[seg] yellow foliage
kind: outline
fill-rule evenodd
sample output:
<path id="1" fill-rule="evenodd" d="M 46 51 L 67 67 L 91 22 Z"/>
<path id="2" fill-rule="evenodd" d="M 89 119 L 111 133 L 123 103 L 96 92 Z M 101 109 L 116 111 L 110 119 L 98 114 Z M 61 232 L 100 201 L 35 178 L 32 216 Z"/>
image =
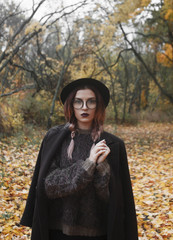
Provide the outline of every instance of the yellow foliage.
<path id="1" fill-rule="evenodd" d="M 29 34 L 33 32 L 38 32 L 39 30 L 44 31 L 45 29 L 44 25 L 43 27 L 39 22 L 35 22 L 31 23 L 25 30 L 25 33 L 26 35 Z"/>
<path id="2" fill-rule="evenodd" d="M 148 4 L 152 1 L 150 0 L 138 0 L 130 1 L 132 0 L 127 0 L 122 4 L 123 3 L 117 4 L 117 11 L 115 13 L 115 18 L 116 22 L 121 21 L 119 22 L 124 22 L 128 20 L 130 18 L 132 18 L 139 14 L 143 11 L 144 7 L 148 6 Z"/>
<path id="3" fill-rule="evenodd" d="M 57 52 L 61 49 L 62 49 L 63 46 L 60 44 L 56 46 L 56 52 Z"/>
<path id="4" fill-rule="evenodd" d="M 162 9 L 163 13 L 165 19 L 171 22 L 173 21 L 173 0 L 164 0 L 164 4 Z"/>
<path id="5" fill-rule="evenodd" d="M 145 7 L 149 5 L 151 1 L 152 0 L 142 0 L 141 3 L 142 6 Z"/>
<path id="6" fill-rule="evenodd" d="M 145 108 L 147 105 L 146 93 L 145 90 L 142 90 L 141 95 L 141 102 L 142 108 Z"/>
<path id="7" fill-rule="evenodd" d="M 0 103 L 0 116 L 1 120 L 0 122 L 0 126 L 4 132 L 9 133 L 18 131 L 23 126 L 24 122 L 24 121 L 23 117 L 21 113 L 18 113 L 14 111 L 14 107 L 12 106 L 10 107 L 9 105 Z"/>
<path id="8" fill-rule="evenodd" d="M 164 53 L 159 52 L 157 55 L 157 61 L 165 66 L 170 67 L 172 67 L 173 65 L 173 49 L 172 45 L 169 44 L 165 44 L 163 48 L 164 52 Z"/>
<path id="9" fill-rule="evenodd" d="M 168 9 L 167 13 L 165 14 L 165 18 L 166 20 L 170 20 L 173 21 L 173 9 Z"/>
<path id="10" fill-rule="evenodd" d="M 93 57 L 89 56 L 88 58 L 84 59 L 83 58 L 81 62 L 81 59 L 78 59 L 74 60 L 74 64 L 68 69 L 70 70 L 72 79 L 82 78 L 85 77 L 89 77 L 93 75 L 93 72 L 94 74 L 97 69 L 97 72 L 99 68 L 98 64 Z"/>
<path id="11" fill-rule="evenodd" d="M 105 43 L 107 47 L 112 45 L 113 44 L 112 40 L 114 35 L 116 31 L 116 26 L 114 25 L 110 25 L 109 23 L 105 25 L 101 28 L 103 28 L 103 31 L 102 44 L 105 45 Z"/>

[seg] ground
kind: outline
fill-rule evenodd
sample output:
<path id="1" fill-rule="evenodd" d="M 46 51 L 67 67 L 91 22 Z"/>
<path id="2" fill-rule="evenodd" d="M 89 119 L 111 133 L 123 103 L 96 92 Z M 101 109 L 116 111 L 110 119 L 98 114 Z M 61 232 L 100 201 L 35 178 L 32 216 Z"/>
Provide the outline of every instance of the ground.
<path id="1" fill-rule="evenodd" d="M 129 165 L 134 195 L 138 222 L 139 236 L 139 240 L 157 239 L 164 240 L 173 240 L 173 232 L 172 228 L 173 224 L 173 166 L 173 124 L 169 123 L 141 123 L 135 126 L 115 125 L 107 125 L 105 129 L 121 138 L 125 141 L 128 157 Z M 0 193 L 1 197 L 0 218 L 1 227 L 0 228 L 1 234 L 0 239 L 12 240 L 21 239 L 30 239 L 30 229 L 18 225 L 24 208 L 32 175 L 40 144 L 45 132 L 36 130 L 32 136 L 27 136 L 23 134 L 18 136 L 5 138 L 1 139 L 0 144 L 0 153 L 1 173 L 2 177 Z"/>

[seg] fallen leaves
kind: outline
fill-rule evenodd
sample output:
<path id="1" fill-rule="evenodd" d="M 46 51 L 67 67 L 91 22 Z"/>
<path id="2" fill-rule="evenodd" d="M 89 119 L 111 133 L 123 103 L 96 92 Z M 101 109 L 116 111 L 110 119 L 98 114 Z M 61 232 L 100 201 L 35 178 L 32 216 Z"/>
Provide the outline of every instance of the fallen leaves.
<path id="1" fill-rule="evenodd" d="M 160 124 L 149 123 L 136 126 L 118 126 L 115 134 L 125 140 L 127 150 L 135 200 L 138 221 L 139 235 L 140 240 L 156 239 L 165 240 L 171 240 L 173 235 L 173 174 L 172 170 L 173 160 L 173 126 L 170 124 Z M 25 204 L 35 163 L 40 143 L 44 134 L 40 133 L 40 140 L 26 138 L 19 141 L 14 137 L 3 139 L 0 143 L 0 151 L 1 173 L 2 179 L 0 193 L 1 198 L 0 217 L 0 222 L 2 227 L 0 227 L 1 234 L 0 239 L 12 240 L 23 239 L 30 239 L 30 229 L 20 226 L 19 224 Z M 111 126 L 106 127 L 114 133 L 115 129 Z M 39 136 L 38 131 L 35 135 Z"/>
<path id="2" fill-rule="evenodd" d="M 165 239 L 163 240 L 173 239 L 173 170 L 173 125 L 169 124 L 148 124 L 135 127 L 118 127 L 117 134 L 125 139 L 129 160 L 129 164 L 133 186 L 133 190 L 135 199 L 138 222 L 139 234 L 139 239 Z"/>
<path id="3" fill-rule="evenodd" d="M 1 234 L 0 239 L 4 239 L 8 240 L 15 239 L 29 239 L 30 233 L 30 229 L 23 227 L 19 226 L 20 219 L 25 205 L 25 201 L 27 198 L 30 183 L 33 170 L 37 156 L 39 144 L 31 145 L 29 141 L 25 141 L 25 144 L 19 145 L 15 138 L 12 137 L 7 139 L 3 139 L 3 142 L 0 142 L 0 150 L 1 172 L 2 177 L 0 193 L 1 197 L 0 220 L 1 226 Z"/>

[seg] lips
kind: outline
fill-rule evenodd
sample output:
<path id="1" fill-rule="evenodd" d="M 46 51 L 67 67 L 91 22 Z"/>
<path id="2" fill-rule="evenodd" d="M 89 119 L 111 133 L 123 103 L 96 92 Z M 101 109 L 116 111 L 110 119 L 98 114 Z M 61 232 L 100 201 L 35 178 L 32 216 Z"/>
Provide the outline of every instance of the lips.
<path id="1" fill-rule="evenodd" d="M 82 113 L 81 116 L 84 117 L 88 117 L 90 115 L 87 113 Z"/>

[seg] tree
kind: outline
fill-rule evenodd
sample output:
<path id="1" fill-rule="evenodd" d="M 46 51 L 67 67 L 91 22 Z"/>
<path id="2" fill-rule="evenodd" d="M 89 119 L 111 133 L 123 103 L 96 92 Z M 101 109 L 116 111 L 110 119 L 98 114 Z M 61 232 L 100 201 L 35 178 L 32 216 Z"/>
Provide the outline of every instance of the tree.
<path id="1" fill-rule="evenodd" d="M 143 44 L 143 51 L 141 52 L 135 47 L 134 43 L 137 39 L 137 37 L 131 41 L 128 39 L 128 35 L 125 31 L 122 23 L 118 23 L 123 34 L 125 41 L 128 43 L 129 47 L 136 57 L 141 63 L 151 78 L 159 89 L 162 95 L 168 98 L 171 103 L 173 103 L 173 89 L 167 86 L 171 84 L 170 79 L 171 74 L 172 70 L 167 68 L 167 75 L 161 73 L 164 67 L 172 68 L 172 54 L 170 50 L 172 49 L 173 39 L 171 28 L 173 22 L 170 16 L 170 12 L 172 12 L 170 1 L 166 1 L 162 4 L 157 6 L 157 10 L 153 9 L 151 13 L 151 17 L 147 19 L 141 28 L 141 32 L 135 32 L 136 36 L 140 37 L 140 40 Z M 143 57 L 147 55 L 150 56 L 151 54 L 156 57 L 149 58 L 151 59 L 153 58 L 153 62 L 149 61 L 146 57 Z M 150 65 L 147 64 L 148 61 Z M 162 66 L 159 65 L 162 64 Z"/>
<path id="2" fill-rule="evenodd" d="M 36 13 L 46 0 L 40 0 L 37 4 L 32 6 L 32 11 L 28 17 L 24 18 L 24 11 L 22 10 L 12 2 L 11 5 L 7 2 L 6 4 L 2 5 L 3 13 L 1 19 L 0 25 L 1 29 L 6 33 L 2 35 L 0 58 L 0 71 L 2 79 L 2 84 L 3 88 L 1 90 L 2 93 L 1 96 L 6 96 L 22 90 L 32 88 L 36 88 L 38 92 L 42 86 L 38 79 L 38 74 L 35 70 L 35 65 L 33 70 L 31 61 L 28 61 L 32 55 L 33 41 L 35 45 L 33 49 L 36 49 L 39 56 L 45 61 L 45 65 L 49 68 L 51 68 L 50 64 L 50 57 L 47 61 L 47 56 L 40 51 L 40 38 L 44 39 L 43 35 L 47 33 L 52 26 L 63 17 L 69 15 L 78 9 L 86 3 L 86 0 L 75 4 L 60 8 L 59 6 L 51 12 L 48 13 L 44 16 L 38 21 L 33 20 Z M 20 88 L 16 88 L 14 84 L 5 84 L 10 74 L 7 70 L 11 68 L 29 73 L 34 82 L 34 83 L 26 85 L 24 81 L 23 83 L 24 85 Z M 5 86 L 8 86 L 9 90 L 11 88 L 10 93 Z M 17 21 L 19 24 L 13 24 Z M 41 69 L 41 66 L 38 66 L 39 70 Z M 43 64 L 42 60 L 40 63 Z"/>

